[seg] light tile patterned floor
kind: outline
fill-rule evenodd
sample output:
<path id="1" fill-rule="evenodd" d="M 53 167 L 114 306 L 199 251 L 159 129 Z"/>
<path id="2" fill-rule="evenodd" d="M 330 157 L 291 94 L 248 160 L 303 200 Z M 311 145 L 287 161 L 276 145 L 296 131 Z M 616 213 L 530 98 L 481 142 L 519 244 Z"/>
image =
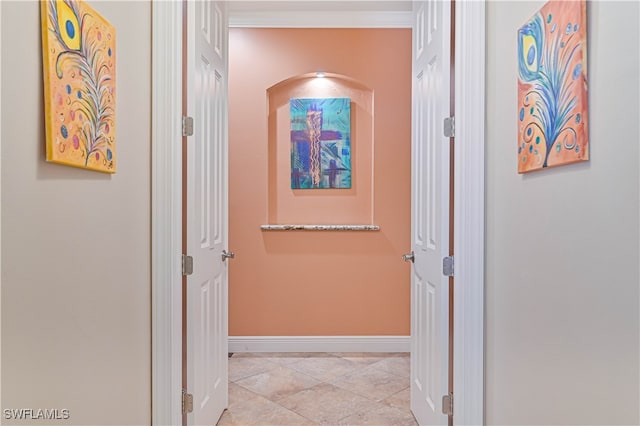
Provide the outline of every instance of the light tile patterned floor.
<path id="1" fill-rule="evenodd" d="M 409 353 L 238 353 L 229 358 L 229 407 L 218 422 L 219 426 L 238 425 L 278 426 L 283 425 L 342 425 L 413 426 L 417 424 L 409 409 Z"/>

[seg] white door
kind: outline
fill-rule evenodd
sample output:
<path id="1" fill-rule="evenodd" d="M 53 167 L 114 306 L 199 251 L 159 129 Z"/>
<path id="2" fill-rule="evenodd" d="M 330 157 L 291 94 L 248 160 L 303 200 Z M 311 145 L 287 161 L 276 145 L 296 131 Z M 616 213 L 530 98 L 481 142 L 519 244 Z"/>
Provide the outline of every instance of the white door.
<path id="1" fill-rule="evenodd" d="M 228 403 L 228 267 L 222 256 L 228 241 L 228 198 L 227 121 L 228 27 L 225 1 L 187 1 L 187 112 L 194 120 L 194 132 L 187 142 L 187 253 L 193 257 L 193 274 L 187 278 L 187 392 L 193 394 L 193 413 L 188 415 L 188 424 L 201 425 L 215 425 Z"/>
<path id="2" fill-rule="evenodd" d="M 449 340 L 448 301 L 448 278 L 443 275 L 442 258 L 448 255 L 449 241 L 449 140 L 443 136 L 443 119 L 449 115 L 450 49 L 450 1 L 414 1 L 413 62 L 412 80 L 413 90 L 412 183 L 412 249 L 414 253 L 414 262 L 412 267 L 411 312 L 411 408 L 420 425 L 447 425 L 448 417 L 443 414 L 442 397 L 448 394 L 448 344 Z"/>

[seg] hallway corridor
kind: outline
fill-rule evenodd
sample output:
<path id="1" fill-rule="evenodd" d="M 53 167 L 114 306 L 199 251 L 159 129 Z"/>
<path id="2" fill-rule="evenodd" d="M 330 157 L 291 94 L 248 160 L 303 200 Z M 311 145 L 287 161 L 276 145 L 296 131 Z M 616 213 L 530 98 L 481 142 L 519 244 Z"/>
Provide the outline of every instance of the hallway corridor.
<path id="1" fill-rule="evenodd" d="M 225 411 L 218 425 L 375 425 L 417 425 L 409 409 L 409 383 L 410 359 L 408 353 L 238 353 L 229 358 L 229 409 Z"/>

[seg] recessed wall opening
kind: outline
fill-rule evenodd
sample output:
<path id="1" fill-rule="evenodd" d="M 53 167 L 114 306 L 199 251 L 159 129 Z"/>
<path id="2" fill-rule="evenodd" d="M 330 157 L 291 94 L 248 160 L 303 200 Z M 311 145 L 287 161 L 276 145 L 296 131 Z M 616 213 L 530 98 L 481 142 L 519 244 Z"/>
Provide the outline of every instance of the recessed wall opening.
<path id="1" fill-rule="evenodd" d="M 287 223 L 336 224 L 374 224 L 374 190 L 373 186 L 374 166 L 374 113 L 373 109 L 374 97 L 373 90 L 357 80 L 339 74 L 323 72 L 322 78 L 318 78 L 317 73 L 307 73 L 289 78 L 272 86 L 267 89 L 268 115 L 268 222 L 272 224 Z M 292 189 L 292 176 L 290 99 L 324 99 L 327 98 L 348 98 L 350 105 L 350 160 L 351 188 L 326 188 L 322 190 Z M 337 203 L 327 201 L 337 196 Z M 324 171 L 323 176 L 330 172 Z"/>

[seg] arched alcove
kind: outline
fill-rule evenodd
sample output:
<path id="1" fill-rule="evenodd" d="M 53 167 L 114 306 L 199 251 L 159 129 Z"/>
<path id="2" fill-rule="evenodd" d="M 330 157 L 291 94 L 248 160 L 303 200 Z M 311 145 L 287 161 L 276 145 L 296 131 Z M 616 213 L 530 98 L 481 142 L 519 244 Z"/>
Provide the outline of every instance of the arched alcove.
<path id="1" fill-rule="evenodd" d="M 273 224 L 298 224 L 302 223 L 335 224 L 373 224 L 374 216 L 373 202 L 374 142 L 374 91 L 365 84 L 348 76 L 327 72 L 320 78 L 315 72 L 290 77 L 267 88 L 268 123 L 268 223 Z M 291 183 L 291 127 L 290 100 L 300 98 L 350 98 L 351 188 L 293 189 Z"/>

